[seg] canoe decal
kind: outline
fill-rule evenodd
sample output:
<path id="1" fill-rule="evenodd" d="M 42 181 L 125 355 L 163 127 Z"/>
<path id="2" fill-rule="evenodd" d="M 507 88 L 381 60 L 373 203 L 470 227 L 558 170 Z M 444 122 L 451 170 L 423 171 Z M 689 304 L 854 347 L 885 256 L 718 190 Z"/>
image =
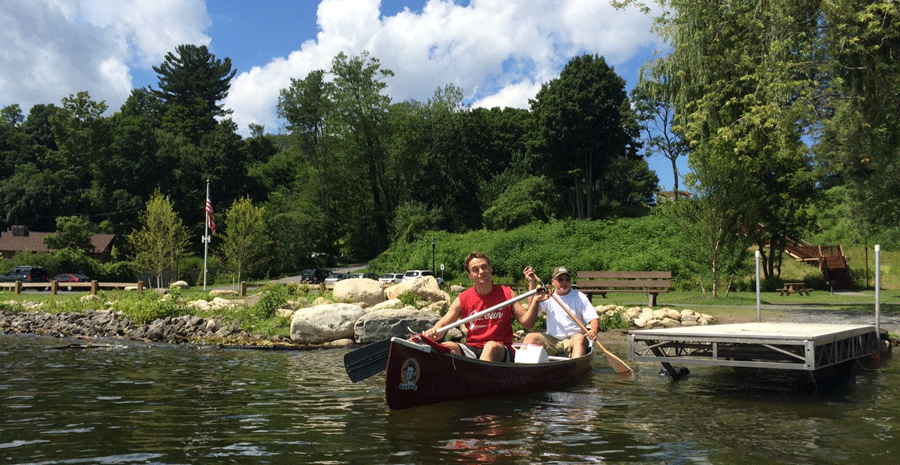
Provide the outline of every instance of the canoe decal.
<path id="1" fill-rule="evenodd" d="M 399 389 L 404 390 L 417 390 L 417 385 L 415 384 L 418 380 L 420 375 L 419 363 L 414 358 L 408 358 L 403 364 L 400 372 L 401 378 L 401 384 L 399 385 Z"/>

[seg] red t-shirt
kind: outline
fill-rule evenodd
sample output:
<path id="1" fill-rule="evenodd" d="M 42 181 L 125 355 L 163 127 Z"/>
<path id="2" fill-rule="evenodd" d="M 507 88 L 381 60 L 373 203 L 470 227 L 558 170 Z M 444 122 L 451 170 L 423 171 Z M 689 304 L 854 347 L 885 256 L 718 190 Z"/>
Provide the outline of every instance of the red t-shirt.
<path id="1" fill-rule="evenodd" d="M 467 330 L 466 344 L 478 348 L 483 348 L 488 341 L 497 341 L 502 343 L 512 350 L 512 342 L 513 338 L 512 323 L 513 314 L 511 304 L 496 311 L 487 314 L 467 323 Z M 468 289 L 459 295 L 461 312 L 461 319 L 483 310 L 490 308 L 511 299 L 511 288 L 494 284 L 492 291 L 488 294 L 483 296 L 477 293 L 474 287 Z"/>

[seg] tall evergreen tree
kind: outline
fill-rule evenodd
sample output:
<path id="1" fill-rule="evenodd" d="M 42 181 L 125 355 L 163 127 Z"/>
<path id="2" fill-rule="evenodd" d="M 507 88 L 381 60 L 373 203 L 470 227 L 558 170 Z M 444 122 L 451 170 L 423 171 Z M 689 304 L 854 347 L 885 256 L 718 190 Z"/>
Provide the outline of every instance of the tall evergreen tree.
<path id="1" fill-rule="evenodd" d="M 224 108 L 219 102 L 227 97 L 230 87 L 230 82 L 237 72 L 232 69 L 230 58 L 218 59 L 208 51 L 207 47 L 185 44 L 176 47 L 175 53 L 169 52 L 161 65 L 152 69 L 159 74 L 158 88 L 152 92 L 163 101 L 166 108 L 165 122 L 168 130 L 174 133 L 187 136 L 196 143 L 203 133 L 210 131 L 216 124 L 215 118 L 228 115 L 231 111 Z"/>

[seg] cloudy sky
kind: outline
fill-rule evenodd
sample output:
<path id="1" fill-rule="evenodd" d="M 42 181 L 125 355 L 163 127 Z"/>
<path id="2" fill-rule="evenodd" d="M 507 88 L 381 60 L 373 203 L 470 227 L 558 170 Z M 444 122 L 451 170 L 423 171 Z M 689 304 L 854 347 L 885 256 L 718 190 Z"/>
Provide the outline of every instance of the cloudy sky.
<path id="1" fill-rule="evenodd" d="M 350 55 L 366 50 L 396 75 L 388 81 L 388 92 L 394 101 L 429 99 L 437 88 L 453 83 L 464 91 L 467 103 L 474 106 L 526 108 L 542 84 L 559 76 L 560 69 L 574 56 L 586 53 L 602 55 L 626 81 L 628 90 L 635 84 L 639 67 L 664 45 L 650 32 L 650 19 L 635 10 L 616 11 L 606 0 L 319 0 L 0 0 L 0 108 L 17 102 L 25 114 L 36 103 L 59 103 L 63 97 L 86 90 L 94 100 L 104 100 L 113 112 L 119 108 L 133 88 L 157 86 L 157 76 L 151 69 L 179 44 L 207 45 L 218 58 L 230 58 L 237 73 L 225 104 L 244 136 L 250 123 L 263 124 L 269 132 L 277 132 L 283 125 L 275 111 L 279 90 L 288 87 L 291 78 L 303 79 L 312 70 L 328 68 L 333 57 L 342 51 Z M 667 159 L 650 160 L 664 187 L 671 188 L 671 172 Z"/>

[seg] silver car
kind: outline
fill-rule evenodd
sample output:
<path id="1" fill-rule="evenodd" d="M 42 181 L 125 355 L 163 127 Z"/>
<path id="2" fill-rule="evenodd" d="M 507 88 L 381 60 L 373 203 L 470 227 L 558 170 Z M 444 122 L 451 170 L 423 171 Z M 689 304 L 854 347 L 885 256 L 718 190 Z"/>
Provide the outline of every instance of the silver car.
<path id="1" fill-rule="evenodd" d="M 394 284 L 398 283 L 402 281 L 404 276 L 402 273 L 397 273 L 392 272 L 383 274 L 379 277 L 379 281 L 383 284 Z"/>

